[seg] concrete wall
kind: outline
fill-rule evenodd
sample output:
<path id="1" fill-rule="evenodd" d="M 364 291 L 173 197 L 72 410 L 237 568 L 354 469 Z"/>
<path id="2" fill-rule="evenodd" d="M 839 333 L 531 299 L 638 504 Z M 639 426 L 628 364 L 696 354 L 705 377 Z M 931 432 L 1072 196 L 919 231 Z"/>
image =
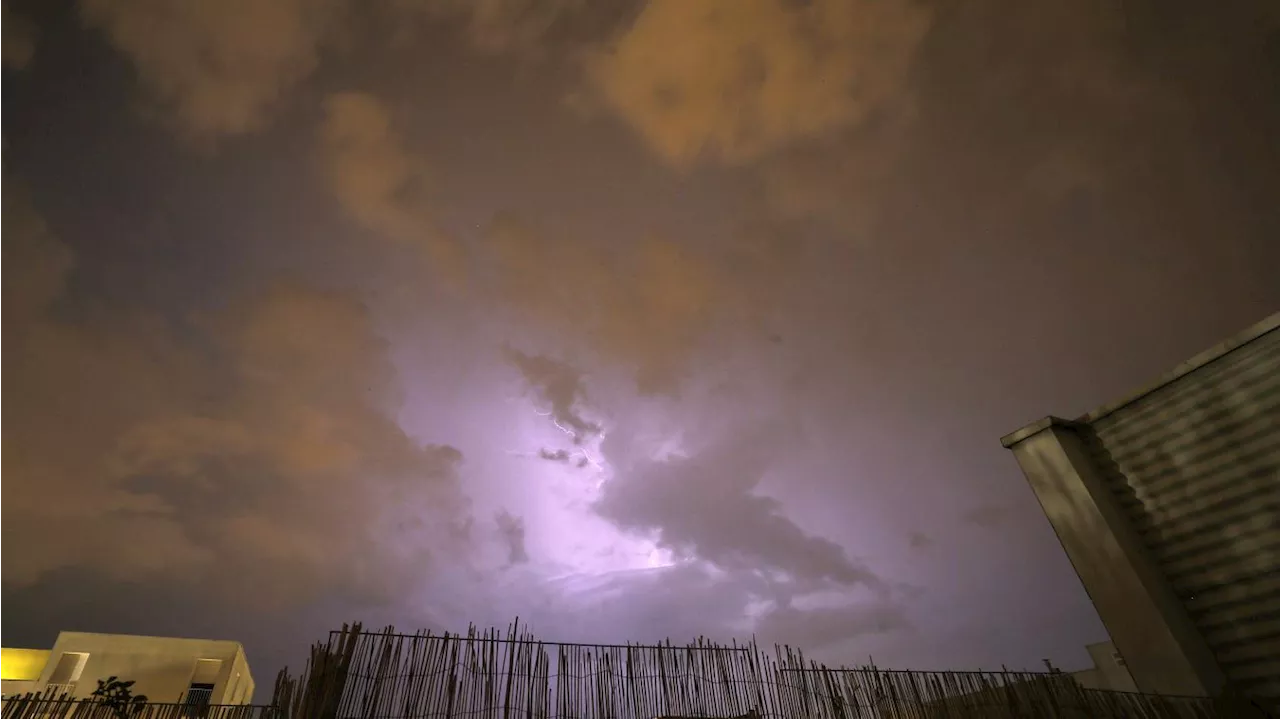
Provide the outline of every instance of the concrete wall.
<path id="1" fill-rule="evenodd" d="M 116 675 L 121 680 L 134 680 L 133 693 L 145 695 L 153 702 L 179 702 L 187 691 L 198 659 L 216 659 L 222 661 L 210 702 L 218 705 L 230 703 L 231 680 L 239 667 L 242 681 L 246 678 L 253 683 L 239 642 L 71 632 L 61 632 L 40 678 L 41 688 L 49 682 L 63 653 L 87 653 L 88 658 L 76 684 L 73 697 L 88 697 L 97 686 L 97 680 Z"/>
<path id="2" fill-rule="evenodd" d="M 255 689 L 255 682 L 249 668 L 245 654 L 242 649 L 237 654 L 233 664 L 225 694 L 226 704 L 247 704 L 253 701 Z"/>
<path id="3" fill-rule="evenodd" d="M 36 691 L 37 682 L 33 680 L 6 680 L 0 680 L 0 697 L 8 697 Z"/>
<path id="4" fill-rule="evenodd" d="M 1083 582 L 1139 688 L 1175 694 L 1216 693 L 1228 682 L 1240 691 L 1261 696 L 1280 696 L 1280 316 L 1279 312 L 1235 338 L 1192 359 L 1152 385 L 1072 422 L 1049 417 L 1005 437 Z"/>

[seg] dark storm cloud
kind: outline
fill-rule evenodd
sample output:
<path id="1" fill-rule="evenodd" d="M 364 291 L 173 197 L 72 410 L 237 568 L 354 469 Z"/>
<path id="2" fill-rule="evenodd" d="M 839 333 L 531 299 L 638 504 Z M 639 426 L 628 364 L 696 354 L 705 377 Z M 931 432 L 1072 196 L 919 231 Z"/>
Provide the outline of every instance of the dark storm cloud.
<path id="1" fill-rule="evenodd" d="M 563 449 L 555 450 L 541 449 L 538 454 L 540 458 L 550 461 L 563 462 L 569 461 L 570 455 L 568 451 Z"/>
<path id="2" fill-rule="evenodd" d="M 449 21 L 463 23 L 474 46 L 489 51 L 521 50 L 533 47 L 559 18 L 583 7 L 581 0 L 387 0 L 365 4 L 348 0 L 286 0 L 264 3 L 248 0 L 169 2 L 165 0 L 79 0 L 84 22 L 100 30 L 133 64 L 147 104 L 178 132 L 198 141 L 262 131 L 302 83 L 311 78 L 328 52 L 353 43 L 362 44 L 370 39 L 353 37 L 349 23 L 353 17 L 371 13 L 379 16 L 398 33 L 410 32 L 415 23 Z M 15 60 L 24 56 L 21 36 L 11 50 L 6 36 L 6 65 L 11 51 Z"/>
<path id="3" fill-rule="evenodd" d="M 538 451 L 538 457 L 544 460 L 561 463 L 573 463 L 579 467 L 583 467 L 588 463 L 585 457 L 581 456 L 577 456 L 564 449 L 551 450 L 544 448 Z"/>
<path id="4" fill-rule="evenodd" d="M 454 448 L 415 446 L 386 413 L 398 400 L 394 371 L 362 305 L 348 297 L 282 284 L 234 303 L 222 313 L 173 325 L 157 317 L 95 304 L 73 314 L 54 311 L 73 261 L 69 252 L 20 201 L 19 193 L 5 192 L 5 375 L 23 379 L 6 394 L 6 410 L 24 419 L 5 428 L 5 581 L 28 585 L 59 569 L 90 570 L 114 579 L 144 580 L 163 576 L 215 589 L 221 581 L 253 579 L 257 597 L 290 602 L 321 589 L 378 597 L 439 560 L 433 551 L 466 544 L 461 529 L 468 509 L 455 474 L 462 457 Z M 75 524 L 83 533 L 49 535 L 35 545 L 21 540 L 49 524 Z M 198 344 L 180 339 L 194 332 L 203 338 Z"/>
<path id="5" fill-rule="evenodd" d="M 885 200 L 902 192 L 935 193 L 938 179 L 964 201 L 972 220 L 995 224 L 1001 233 L 1076 194 L 1122 190 L 1123 174 L 1142 170 L 1142 158 L 1176 149 L 1168 142 L 1168 128 L 1186 116 L 1160 79 L 1143 71 L 1128 53 L 1131 35 L 1120 5 L 1058 6 L 978 2 L 940 8 L 937 27 L 918 47 L 910 83 L 911 103 L 884 107 L 872 122 L 797 144 L 793 152 L 773 158 L 762 168 L 768 194 L 779 210 L 790 217 L 827 216 L 841 226 L 881 236 L 894 230 L 900 219 L 885 212 L 903 211 Z M 1004 62 L 1013 53 L 1019 61 Z"/>
<path id="6" fill-rule="evenodd" d="M 732 572 L 761 572 L 775 576 L 787 576 L 805 588 L 828 583 L 881 587 L 879 577 L 852 561 L 838 544 L 808 534 L 784 513 L 779 501 L 756 492 L 778 448 L 767 432 L 751 432 L 739 437 L 726 438 L 713 445 L 692 450 L 691 456 L 622 464 L 595 507 L 600 514 L 628 530 L 654 534 L 659 545 L 668 548 L 680 556 L 695 557 Z"/>
<path id="7" fill-rule="evenodd" d="M 147 97 L 180 132 L 201 139 L 252 132 L 264 128 L 285 97 L 317 68 L 325 38 L 347 3 L 343 0 L 286 0 L 264 3 L 253 0 L 231 0 L 227 2 L 168 2 L 164 0 L 81 0 L 80 7 L 86 23 L 99 28 L 131 60 Z"/>
<path id="8" fill-rule="evenodd" d="M 495 523 L 507 550 L 507 565 L 511 566 L 526 563 L 530 560 L 525 544 L 525 528 L 523 519 L 504 510 L 495 515 Z"/>
<path id="9" fill-rule="evenodd" d="M 39 319 L 63 293 L 67 278 L 75 264 L 74 253 L 54 235 L 32 204 L 26 188 L 14 182 L 7 182 L 3 197 L 4 245 L 5 268 L 4 273 L 4 324 L 26 329 L 25 325 Z"/>
<path id="10" fill-rule="evenodd" d="M 542 402 L 549 406 L 550 417 L 561 426 L 572 432 L 574 442 L 579 443 L 600 433 L 602 427 L 582 416 L 581 405 L 586 399 L 586 392 L 581 373 L 567 364 L 547 357 L 527 355 L 517 350 L 506 348 L 505 356 L 520 372 Z"/>

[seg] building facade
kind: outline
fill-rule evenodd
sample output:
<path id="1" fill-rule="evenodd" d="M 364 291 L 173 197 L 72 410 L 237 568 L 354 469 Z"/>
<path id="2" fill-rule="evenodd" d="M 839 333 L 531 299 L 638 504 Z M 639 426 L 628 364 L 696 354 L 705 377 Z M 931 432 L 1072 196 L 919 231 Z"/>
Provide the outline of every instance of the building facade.
<path id="1" fill-rule="evenodd" d="M 1280 697 L 1280 316 L 1278 312 L 1236 337 L 1188 361 L 1151 386 L 1072 421 L 1049 416 L 1001 439 L 1013 452 L 1140 691 L 1212 696 L 1227 688 L 1260 697 Z"/>
<path id="2" fill-rule="evenodd" d="M 243 648 L 239 642 L 161 637 L 70 632 L 61 632 L 51 650 L 3 648 L 3 696 L 8 697 L 29 692 L 88 698 L 97 687 L 97 681 L 113 676 L 122 681 L 134 680 L 132 690 L 135 695 L 146 695 L 151 702 L 203 705 L 251 703 L 255 686 Z"/>
<path id="3" fill-rule="evenodd" d="M 1093 667 L 1085 670 L 1073 672 L 1072 676 L 1081 687 L 1087 689 L 1113 691 L 1138 692 L 1137 686 L 1128 670 L 1126 660 L 1111 641 L 1092 644 L 1086 647 L 1093 662 Z"/>

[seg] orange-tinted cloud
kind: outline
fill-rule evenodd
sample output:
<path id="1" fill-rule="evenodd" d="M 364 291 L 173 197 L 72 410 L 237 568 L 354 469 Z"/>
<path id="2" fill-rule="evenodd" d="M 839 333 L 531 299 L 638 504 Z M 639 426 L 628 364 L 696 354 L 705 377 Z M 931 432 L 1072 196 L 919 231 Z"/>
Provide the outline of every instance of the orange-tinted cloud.
<path id="1" fill-rule="evenodd" d="M 80 0 L 84 21 L 103 30 L 112 44 L 131 60 L 143 88 L 180 132 L 202 139 L 247 133 L 262 128 L 285 96 L 318 66 L 322 42 L 346 0 L 181 0 Z"/>
<path id="2" fill-rule="evenodd" d="M 904 142 L 913 128 L 914 119 L 905 107 L 899 107 L 855 129 L 794 147 L 771 157 L 759 165 L 759 178 L 766 207 L 774 216 L 784 221 L 817 219 L 840 230 L 856 240 L 864 240 L 873 229 L 872 222 L 877 205 L 895 177 L 895 171 L 906 153 Z"/>
<path id="3" fill-rule="evenodd" d="M 9 183 L 4 194 L 3 231 L 4 247 L 3 324 L 6 427 L 3 442 L 4 504 L 4 580 L 25 583 L 57 569 L 89 565 L 106 567 L 113 575 L 128 578 L 177 566 L 195 566 L 210 558 L 208 552 L 190 540 L 170 504 L 148 491 L 134 492 L 102 479 L 116 428 L 129 425 L 162 410 L 192 386 L 185 368 L 191 366 L 176 348 L 144 318 L 112 318 L 91 331 L 53 319 L 75 261 L 73 252 L 52 234 L 21 192 Z M 76 526 L 74 535 L 57 532 L 57 527 Z"/>
<path id="4" fill-rule="evenodd" d="M 719 0 L 713 1 L 649 0 L 631 25 L 589 65 L 590 80 L 608 104 L 665 160 L 682 168 L 701 160 L 743 164 L 795 142 L 856 125 L 900 92 L 917 47 L 929 24 L 929 12 L 912 0 L 816 0 L 804 4 L 782 0 Z"/>
<path id="5" fill-rule="evenodd" d="M 4 325 L 23 323 L 40 316 L 63 292 L 68 275 L 75 265 L 74 253 L 52 233 L 46 223 L 31 204 L 25 187 L 9 182 L 3 194 L 4 250 Z"/>
<path id="6" fill-rule="evenodd" d="M 4 68 L 21 69 L 26 67 L 35 55 L 38 38 L 38 28 L 26 18 L 12 13 L 7 2 L 0 5 L 0 25 L 3 29 L 2 58 Z"/>
<path id="7" fill-rule="evenodd" d="M 12 211 L 5 196 L 5 413 L 23 419 L 8 424 L 4 439 L 4 579 L 27 584 L 59 569 L 93 570 L 119 580 L 155 575 L 206 585 L 254 583 L 254 595 L 268 601 L 293 601 L 321 588 L 380 596 L 430 570 L 444 550 L 455 558 L 466 544 L 467 503 L 455 473 L 462 456 L 454 448 L 417 445 L 394 422 L 400 392 L 385 343 L 374 333 L 365 308 L 348 297 L 285 284 L 244 299 L 214 316 L 174 325 L 109 307 L 78 308 L 74 323 L 55 313 L 70 255 L 30 212 Z M 75 533 L 59 533 L 56 528 L 75 525 Z"/>
<path id="8" fill-rule="evenodd" d="M 457 278 L 465 272 L 465 259 L 458 244 L 435 228 L 427 211 L 425 165 L 405 147 L 402 136 L 395 126 L 389 109 L 381 100 L 367 93 L 347 92 L 330 95 L 325 102 L 325 115 L 318 137 L 325 176 L 333 193 L 345 211 L 362 226 L 389 239 L 421 248 L 435 268 L 448 277 Z"/>
<path id="9" fill-rule="evenodd" d="M 487 242 L 498 294 L 519 313 L 584 345 L 608 363 L 632 369 L 642 393 L 670 392 L 677 387 L 687 358 L 702 342 L 713 321 L 743 308 L 746 288 L 723 273 L 710 256 L 692 248 L 651 236 L 615 247 L 544 234 L 524 223 L 505 218 L 494 226 Z"/>
<path id="10" fill-rule="evenodd" d="M 533 48 L 560 18 L 586 4 L 581 0 L 386 0 L 372 4 L 342 0 L 182 0 L 80 0 L 82 15 L 88 25 L 101 29 L 113 46 L 131 60 L 148 103 L 157 107 L 160 116 L 182 134 L 203 141 L 262 130 L 299 85 L 317 70 L 328 47 L 342 43 L 348 46 L 386 42 L 386 37 L 351 31 L 355 27 L 376 27 L 380 33 L 384 25 L 344 22 L 351 17 L 376 18 L 390 24 L 393 32 L 407 32 L 424 19 L 462 24 L 473 47 L 486 52 Z M 5 63 L 25 63 L 30 55 L 26 34 L 10 42 L 10 23 L 6 15 Z"/>
<path id="11" fill-rule="evenodd" d="M 389 5 L 398 20 L 411 20 L 414 16 L 460 20 L 465 26 L 468 38 L 477 49 L 487 52 L 533 50 L 560 20 L 583 9 L 587 4 L 586 0 L 391 0 Z"/>

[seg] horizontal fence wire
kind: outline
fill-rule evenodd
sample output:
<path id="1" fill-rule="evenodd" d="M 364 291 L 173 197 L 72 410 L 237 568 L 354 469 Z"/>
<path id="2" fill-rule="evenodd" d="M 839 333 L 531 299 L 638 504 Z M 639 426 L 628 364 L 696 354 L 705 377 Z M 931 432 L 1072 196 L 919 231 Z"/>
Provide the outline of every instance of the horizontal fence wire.
<path id="1" fill-rule="evenodd" d="M 1057 672 L 923 672 L 862 668 L 833 668 L 805 659 L 800 651 L 780 645 L 765 653 L 754 643 L 721 645 L 702 639 L 687 645 L 661 644 L 590 645 L 540 641 L 516 623 L 505 630 L 469 628 L 465 634 L 365 632 L 358 623 L 331 634 L 328 642 L 314 645 L 304 673 L 295 679 L 282 671 L 276 682 L 274 702 L 288 719 L 645 719 L 700 717 L 755 719 L 893 719 L 1007 717 L 1178 719 L 1246 719 L 1269 716 L 1247 701 L 1225 707 L 1220 699 L 1163 696 L 1084 689 L 1070 675 Z"/>

